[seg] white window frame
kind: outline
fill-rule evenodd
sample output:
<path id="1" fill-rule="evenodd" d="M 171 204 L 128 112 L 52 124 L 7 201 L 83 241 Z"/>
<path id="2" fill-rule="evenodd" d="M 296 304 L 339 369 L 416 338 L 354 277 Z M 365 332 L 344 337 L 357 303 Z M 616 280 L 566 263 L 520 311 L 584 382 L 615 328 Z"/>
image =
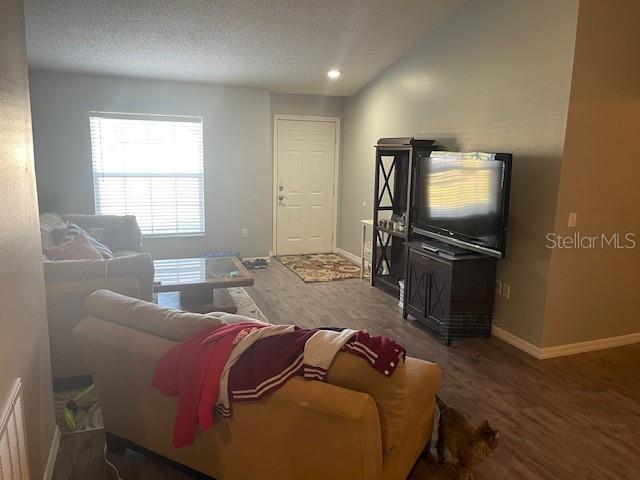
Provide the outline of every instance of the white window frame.
<path id="1" fill-rule="evenodd" d="M 129 113 L 113 112 L 89 111 L 89 118 L 90 138 L 92 134 L 91 129 L 91 119 L 95 117 L 102 118 L 108 118 L 126 120 L 138 120 L 159 121 L 182 122 L 200 123 L 202 130 L 202 169 L 199 175 L 200 181 L 199 187 L 200 209 L 200 221 L 201 231 L 195 232 L 146 233 L 142 232 L 143 238 L 165 238 L 188 237 L 204 237 L 206 229 L 206 223 L 204 189 L 205 168 L 204 163 L 204 121 L 202 116 L 187 116 L 152 114 Z M 95 214 L 102 214 L 99 210 L 99 194 L 96 185 L 96 171 L 94 159 L 93 144 L 93 140 L 91 147 L 92 152 L 91 161 L 94 208 Z M 195 174 L 162 173 L 135 174 L 122 174 L 113 174 L 113 176 L 148 177 L 167 177 L 171 178 L 183 176 L 193 177 Z M 111 176 L 103 172 L 100 174 L 102 177 Z M 122 215 L 131 214 L 122 211 Z"/>

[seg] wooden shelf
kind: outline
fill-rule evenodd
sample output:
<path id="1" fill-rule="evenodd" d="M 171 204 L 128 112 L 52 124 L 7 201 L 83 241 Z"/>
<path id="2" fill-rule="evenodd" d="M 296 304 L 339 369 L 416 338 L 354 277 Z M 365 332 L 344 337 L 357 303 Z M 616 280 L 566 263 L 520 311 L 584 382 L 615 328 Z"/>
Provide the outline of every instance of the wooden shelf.
<path id="1" fill-rule="evenodd" d="M 434 140 L 417 140 L 410 137 L 405 138 L 384 138 L 379 140 L 376 149 L 374 182 L 374 238 L 372 249 L 371 285 L 379 287 L 397 297 L 399 293 L 398 280 L 404 277 L 406 270 L 405 260 L 406 254 L 406 243 L 409 238 L 408 230 L 411 224 L 411 208 L 412 196 L 411 191 L 414 160 L 419 157 L 428 156 L 433 148 Z M 379 212 L 391 213 L 394 219 L 403 217 L 408 231 L 400 232 L 391 229 L 378 227 Z M 382 271 L 388 271 L 389 275 L 383 275 Z"/>
<path id="2" fill-rule="evenodd" d="M 405 239 L 406 241 L 406 232 L 400 232 L 380 227 L 375 227 L 377 230 L 393 236 L 399 238 Z"/>

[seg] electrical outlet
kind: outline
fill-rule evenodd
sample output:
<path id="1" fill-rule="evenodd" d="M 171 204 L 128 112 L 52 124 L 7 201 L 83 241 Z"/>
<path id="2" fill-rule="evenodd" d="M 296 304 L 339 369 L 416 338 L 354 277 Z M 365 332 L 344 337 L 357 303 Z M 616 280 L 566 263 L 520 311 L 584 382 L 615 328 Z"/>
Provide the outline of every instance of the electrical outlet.
<path id="1" fill-rule="evenodd" d="M 497 295 L 501 295 L 502 293 L 502 283 L 500 280 L 496 280 L 496 293 Z"/>
<path id="2" fill-rule="evenodd" d="M 362 203 L 362 208 L 365 208 L 367 205 L 367 201 L 363 200 Z"/>
<path id="3" fill-rule="evenodd" d="M 573 228 L 577 227 L 576 226 L 577 220 L 577 212 L 570 212 L 568 218 L 568 227 Z"/>
<path id="4" fill-rule="evenodd" d="M 502 288 L 502 293 L 505 298 L 509 299 L 510 295 L 510 285 L 506 283 L 503 283 Z"/>
<path id="5" fill-rule="evenodd" d="M 241 238 L 243 239 L 247 239 L 248 237 L 248 229 L 244 228 L 241 231 Z"/>

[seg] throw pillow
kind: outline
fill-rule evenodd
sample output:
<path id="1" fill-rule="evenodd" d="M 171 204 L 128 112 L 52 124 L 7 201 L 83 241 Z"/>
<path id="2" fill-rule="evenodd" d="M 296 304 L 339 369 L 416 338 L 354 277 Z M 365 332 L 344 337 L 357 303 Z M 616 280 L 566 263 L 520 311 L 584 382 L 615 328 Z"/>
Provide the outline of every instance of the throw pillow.
<path id="1" fill-rule="evenodd" d="M 104 228 L 94 228 L 88 233 L 88 237 L 93 246 L 99 251 L 104 259 L 110 259 L 114 257 L 112 250 L 106 245 L 102 243 L 104 235 Z"/>
<path id="2" fill-rule="evenodd" d="M 102 260 L 102 256 L 98 250 L 92 245 L 86 233 L 83 232 L 72 239 L 54 247 L 44 249 L 44 253 L 49 260 Z"/>
<path id="3" fill-rule="evenodd" d="M 66 235 L 68 228 L 68 222 L 65 222 L 56 226 L 55 226 L 51 233 L 51 235 L 54 241 L 54 246 L 60 245 L 63 241 Z"/>
<path id="4" fill-rule="evenodd" d="M 64 228 L 64 233 L 61 234 L 56 231 L 56 235 L 60 239 L 59 244 L 62 244 L 71 240 L 81 234 L 85 234 L 88 240 L 104 259 L 111 259 L 114 255 L 110 248 L 102 243 L 100 241 L 77 225 L 67 221 L 64 226 L 59 227 L 60 230 Z"/>

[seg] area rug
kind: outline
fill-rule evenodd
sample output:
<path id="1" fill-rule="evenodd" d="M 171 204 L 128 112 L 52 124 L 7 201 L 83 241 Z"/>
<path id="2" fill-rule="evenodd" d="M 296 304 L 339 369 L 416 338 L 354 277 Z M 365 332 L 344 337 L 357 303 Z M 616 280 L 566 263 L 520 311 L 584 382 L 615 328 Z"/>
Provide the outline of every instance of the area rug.
<path id="1" fill-rule="evenodd" d="M 228 289 L 238 308 L 237 314 L 245 316 L 254 319 L 269 323 L 267 318 L 256 304 L 247 291 L 241 287 L 234 287 Z"/>
<path id="2" fill-rule="evenodd" d="M 92 431 L 102 429 L 103 425 L 102 412 L 98 401 L 84 401 L 79 403 L 75 416 L 77 428 L 73 431 L 69 429 L 64 419 L 65 404 L 77 397 L 79 393 L 90 385 L 90 380 L 89 382 L 54 390 L 54 400 L 56 420 L 62 434 L 65 435 Z M 268 319 L 259 308 L 246 290 L 241 287 L 229 288 L 229 292 L 233 298 L 238 308 L 237 314 L 268 323 Z"/>
<path id="3" fill-rule="evenodd" d="M 360 267 L 349 260 L 336 254 L 328 253 L 323 254 L 287 255 L 276 257 L 280 262 L 293 272 L 306 283 L 327 282 L 348 279 L 360 278 Z"/>

